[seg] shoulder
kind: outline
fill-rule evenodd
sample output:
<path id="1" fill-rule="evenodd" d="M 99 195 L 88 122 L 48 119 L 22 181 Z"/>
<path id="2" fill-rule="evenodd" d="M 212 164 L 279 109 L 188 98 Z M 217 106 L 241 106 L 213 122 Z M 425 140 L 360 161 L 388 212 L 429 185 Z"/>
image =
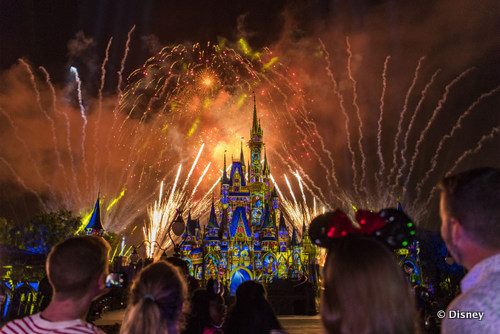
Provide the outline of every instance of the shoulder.
<path id="1" fill-rule="evenodd" d="M 38 326 L 36 324 L 36 317 L 34 315 L 22 318 L 13 320 L 7 323 L 1 328 L 0 332 L 1 334 L 22 333 L 28 333 L 32 332 L 36 330 Z"/>
<path id="2" fill-rule="evenodd" d="M 83 322 L 83 325 L 86 330 L 88 330 L 88 333 L 95 334 L 105 334 L 101 329 L 89 323 Z M 87 333 L 86 331 L 85 333 Z"/>
<path id="3" fill-rule="evenodd" d="M 34 333 L 50 333 L 52 332 L 72 334 L 105 334 L 100 329 L 93 325 L 78 319 L 70 321 L 58 322 L 49 322 L 42 319 L 38 313 L 37 314 L 23 318 L 14 320 L 8 323 L 0 330 L 0 334 Z"/>
<path id="4" fill-rule="evenodd" d="M 479 281 L 456 298 L 448 308 L 468 310 L 477 309 L 477 311 L 485 311 L 489 310 L 496 314 L 497 317 L 500 317 L 500 272 L 492 272 Z"/>
<path id="5" fill-rule="evenodd" d="M 449 306 L 446 311 L 446 315 L 442 323 L 442 334 L 453 333 L 498 333 L 498 328 L 500 328 L 500 288 L 499 275 L 495 284 L 491 284 L 494 280 L 482 281 L 469 289 L 455 299 Z"/>
<path id="6" fill-rule="evenodd" d="M 92 334 L 105 334 L 102 330 L 90 323 L 85 322 L 81 320 L 78 321 L 80 322 L 75 322 L 75 323 L 71 325 L 67 324 L 69 325 L 64 329 L 66 334 L 67 333 L 73 333 Z"/>

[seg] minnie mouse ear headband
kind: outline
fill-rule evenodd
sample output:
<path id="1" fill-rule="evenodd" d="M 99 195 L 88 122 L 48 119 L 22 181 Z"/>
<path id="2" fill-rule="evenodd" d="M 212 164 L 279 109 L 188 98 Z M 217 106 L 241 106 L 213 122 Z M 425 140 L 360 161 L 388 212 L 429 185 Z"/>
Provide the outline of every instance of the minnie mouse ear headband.
<path id="1" fill-rule="evenodd" d="M 402 211 L 392 208 L 386 208 L 377 213 L 366 210 L 357 210 L 355 217 L 361 228 L 355 227 L 345 213 L 338 209 L 337 210 L 320 215 L 313 219 L 309 226 L 309 235 L 312 241 L 318 246 L 328 248 L 334 245 L 336 240 L 349 235 L 371 235 L 379 239 L 386 244 L 392 249 L 398 249 L 409 245 L 415 239 L 415 225 L 407 215 Z"/>

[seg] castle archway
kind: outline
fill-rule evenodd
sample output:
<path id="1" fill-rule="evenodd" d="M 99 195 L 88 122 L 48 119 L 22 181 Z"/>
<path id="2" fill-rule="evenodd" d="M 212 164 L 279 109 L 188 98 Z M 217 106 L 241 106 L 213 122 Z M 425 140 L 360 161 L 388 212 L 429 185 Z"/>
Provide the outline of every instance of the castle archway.
<path id="1" fill-rule="evenodd" d="M 237 267 L 231 271 L 230 278 L 231 276 L 230 293 L 231 295 L 235 295 L 237 287 L 242 283 L 245 281 L 253 279 L 251 271 L 248 268 L 244 267 Z"/>

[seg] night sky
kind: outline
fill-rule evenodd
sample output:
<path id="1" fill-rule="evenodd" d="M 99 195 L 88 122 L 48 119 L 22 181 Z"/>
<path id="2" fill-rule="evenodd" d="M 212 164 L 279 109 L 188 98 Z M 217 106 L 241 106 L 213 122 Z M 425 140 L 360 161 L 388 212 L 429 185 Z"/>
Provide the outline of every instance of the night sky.
<path id="1" fill-rule="evenodd" d="M 70 65 L 79 69 L 87 105 L 95 105 L 99 87 L 100 68 L 109 41 L 112 37 L 104 92 L 109 97 L 116 93 L 116 83 L 129 31 L 135 26 L 130 42 L 130 51 L 123 74 L 124 79 L 164 46 L 218 43 L 223 40 L 236 49 L 238 40 L 243 37 L 254 50 L 272 50 L 281 62 L 296 73 L 306 92 L 308 117 L 319 125 L 319 131 L 329 149 L 335 153 L 337 174 L 341 186 L 352 188 L 353 172 L 344 132 L 344 119 L 341 112 L 332 117 L 332 106 L 339 103 L 332 91 L 325 54 L 325 48 L 331 60 L 330 69 L 338 79 L 340 90 L 352 85 L 347 76 L 346 36 L 352 48 L 352 69 L 358 85 L 360 111 L 364 121 L 366 155 L 376 157 L 376 130 L 382 87 L 382 72 L 389 55 L 384 122 L 384 155 L 389 171 L 399 118 L 406 98 L 414 110 L 426 85 L 437 70 L 440 74 L 427 93 L 428 97 L 421 106 L 422 112 L 415 121 L 415 128 L 422 131 L 447 91 L 446 87 L 463 72 L 470 70 L 458 83 L 454 84 L 422 146 L 422 154 L 415 162 L 415 171 L 409 183 L 412 189 L 430 168 L 429 161 L 443 135 L 449 132 L 459 117 L 483 94 L 492 93 L 478 104 L 464 121 L 460 130 L 443 149 L 436 168 L 424 189 L 427 194 L 465 150 L 473 149 L 483 136 L 500 126 L 500 82 L 500 38 L 499 1 L 480 1 L 402 1 L 398 0 L 346 1 L 337 0 L 257 1 L 156 1 L 152 0 L 80 1 L 58 0 L 50 1 L 0 0 L 0 107 L 4 114 L 0 114 L 0 193 L 0 217 L 20 220 L 27 219 L 40 209 L 35 192 L 53 208 L 57 208 L 52 195 L 43 185 L 30 179 L 31 171 L 25 171 L 28 164 L 13 147 L 20 147 L 20 140 L 14 140 L 16 126 L 21 129 L 35 161 L 52 169 L 50 148 L 36 144 L 36 139 L 29 139 L 38 127 L 14 115 L 17 111 L 28 113 L 35 100 L 31 87 L 19 59 L 36 68 L 42 66 L 50 73 L 51 81 L 62 96 L 69 97 Z M 496 133 L 477 153 L 461 162 L 456 171 L 483 165 L 500 166 L 500 134 Z M 303 161 L 304 170 L 315 184 L 325 187 L 325 172 L 314 159 L 306 159 L 298 148 L 295 158 Z M 434 200 L 421 225 L 436 228 L 439 219 L 436 214 L 437 200 Z M 352 112 L 350 128 L 353 144 L 357 141 L 356 109 L 349 106 Z M 66 207 L 79 212 L 82 201 L 88 202 L 87 208 L 92 206 L 95 193 L 91 191 L 77 204 Z M 410 97 L 406 96 L 421 56 L 420 77 Z M 267 151 L 277 170 L 288 170 L 277 157 L 284 152 Z M 267 137 L 269 146 L 277 147 L 284 138 L 294 141 L 293 130 L 289 135 L 278 138 Z M 377 174 L 377 158 L 367 161 L 368 177 Z M 414 205 L 415 196 L 403 197 L 409 207 Z M 409 141 L 416 143 L 419 137 L 415 129 Z M 407 115 L 402 125 L 408 126 L 412 115 Z M 209 125 L 218 124 L 215 119 L 206 117 Z M 346 100 L 353 100 L 353 91 L 346 93 Z M 26 182 L 23 187 L 12 171 Z M 70 107 L 77 110 L 74 95 Z M 404 132 L 397 141 L 401 148 Z M 13 127 L 8 119 L 9 114 L 15 122 Z M 359 154 L 354 163 L 362 163 Z M 264 115 L 271 113 L 261 106 Z M 38 122 L 44 119 L 38 111 Z M 22 102 L 31 99 L 31 106 Z"/>

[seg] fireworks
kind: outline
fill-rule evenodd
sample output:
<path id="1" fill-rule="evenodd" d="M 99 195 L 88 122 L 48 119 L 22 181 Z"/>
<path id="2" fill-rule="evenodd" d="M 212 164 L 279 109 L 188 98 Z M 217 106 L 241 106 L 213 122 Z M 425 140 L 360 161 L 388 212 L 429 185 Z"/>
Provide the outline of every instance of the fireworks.
<path id="1" fill-rule="evenodd" d="M 90 211 L 98 191 L 102 193 L 104 228 L 117 232 L 150 218 L 143 231 L 146 239 L 165 247 L 170 245 L 164 230 L 179 207 L 191 208 L 193 217 L 205 215 L 211 193 L 217 193 L 224 152 L 238 157 L 242 138 L 248 138 L 252 113 L 252 97 L 255 93 L 274 184 L 282 200 L 282 208 L 291 224 L 298 229 L 321 211 L 338 208 L 351 212 L 356 207 L 376 210 L 401 203 L 412 217 L 426 217 L 429 208 L 421 199 L 432 192 L 438 176 L 452 170 L 468 156 L 480 152 L 482 146 L 497 137 L 498 123 L 479 135 L 477 146 L 461 144 L 462 152 L 471 152 L 462 158 L 440 161 L 439 153 L 446 151 L 445 141 L 451 144 L 479 104 L 498 96 L 499 88 L 493 87 L 473 98 L 473 103 L 462 107 L 464 112 L 446 137 L 430 136 L 431 128 L 450 99 L 456 82 L 462 83 L 469 74 L 468 70 L 445 83 L 439 82 L 440 69 L 426 68 L 425 58 L 417 59 L 413 79 L 403 97 L 401 113 L 388 99 L 396 94 L 391 84 L 391 57 L 378 65 L 383 66 L 378 103 L 365 103 L 360 75 L 353 68 L 357 50 L 346 44 L 347 66 L 340 69 L 325 44 L 320 41 L 303 68 L 285 64 L 289 60 L 271 50 L 253 51 L 244 40 L 239 41 L 239 50 L 221 45 L 181 45 L 166 47 L 129 76 L 125 87 L 121 87 L 121 75 L 117 88 L 118 96 L 103 95 L 110 40 L 102 66 L 98 97 L 92 99 L 85 91 L 76 68 L 70 70 L 71 80 L 63 91 L 55 88 L 44 68 L 37 70 L 24 62 L 12 71 L 20 80 L 13 80 L 0 97 L 0 117 L 5 125 L 2 137 L 0 164 L 4 166 L 1 181 L 15 183 L 18 190 L 35 197 L 43 210 L 69 209 L 81 214 Z M 418 168 L 426 145 L 439 147 L 428 167 Z M 198 154 L 181 187 L 180 166 L 186 163 L 197 149 Z M 119 73 L 124 73 L 131 30 Z M 445 91 L 437 100 L 430 97 L 432 90 L 440 91 L 444 86 Z M 322 68 L 315 75 L 307 72 L 311 63 Z M 432 115 L 423 127 L 415 120 L 425 118 L 430 110 Z M 389 118 L 395 118 L 397 125 L 387 126 Z M 283 194 L 280 189 L 285 184 L 290 192 Z M 295 176 L 296 183 L 287 180 L 290 175 Z M 156 250 L 148 249 L 149 255 L 155 255 Z M 373 127 L 372 117 L 379 120 Z M 381 74 L 364 73 L 371 77 Z"/>
<path id="2" fill-rule="evenodd" d="M 211 163 L 209 163 L 200 177 L 191 194 L 186 191 L 186 188 L 189 183 L 192 173 L 195 168 L 203 150 L 203 145 L 198 152 L 182 188 L 177 188 L 178 183 L 183 165 L 179 165 L 175 180 L 172 186 L 167 192 L 167 196 L 163 197 L 164 191 L 163 192 L 164 181 L 161 182 L 158 200 L 153 203 L 147 210 L 149 218 L 149 222 L 143 227 L 144 239 L 150 242 L 146 244 L 146 253 L 149 258 L 159 257 L 161 253 L 155 247 L 156 242 L 162 249 L 167 249 L 172 244 L 172 239 L 177 237 L 171 235 L 170 227 L 175 217 L 178 213 L 182 214 L 185 221 L 189 212 L 195 216 L 199 216 L 205 213 L 208 209 L 210 203 L 205 198 L 198 202 L 192 203 L 193 197 L 198 186 L 202 181 Z"/>

